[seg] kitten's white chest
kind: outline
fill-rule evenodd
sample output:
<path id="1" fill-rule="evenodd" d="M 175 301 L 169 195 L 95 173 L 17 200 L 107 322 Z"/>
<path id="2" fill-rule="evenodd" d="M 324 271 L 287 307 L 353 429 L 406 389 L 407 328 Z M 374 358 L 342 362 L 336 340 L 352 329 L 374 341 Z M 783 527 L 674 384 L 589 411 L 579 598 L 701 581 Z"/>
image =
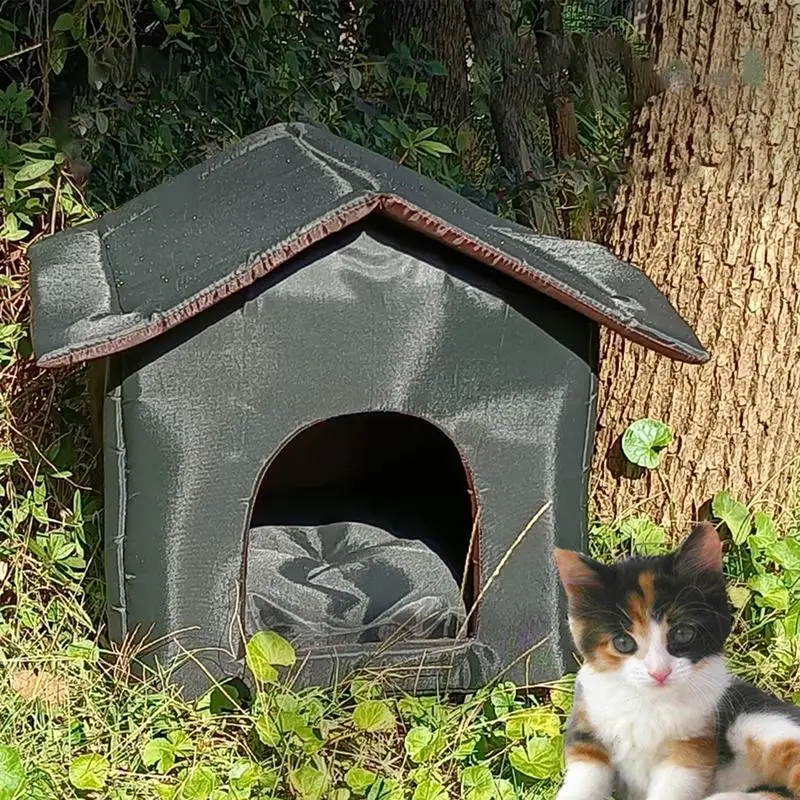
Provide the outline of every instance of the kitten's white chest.
<path id="1" fill-rule="evenodd" d="M 664 757 L 667 744 L 674 740 L 706 735 L 713 721 L 714 703 L 698 701 L 698 694 L 683 686 L 653 688 L 645 691 L 632 688 L 610 674 L 586 673 L 582 670 L 580 679 L 584 689 L 584 707 L 593 729 L 610 753 L 612 762 L 620 781 L 625 785 L 616 793 L 627 800 L 645 800 L 654 768 Z"/>

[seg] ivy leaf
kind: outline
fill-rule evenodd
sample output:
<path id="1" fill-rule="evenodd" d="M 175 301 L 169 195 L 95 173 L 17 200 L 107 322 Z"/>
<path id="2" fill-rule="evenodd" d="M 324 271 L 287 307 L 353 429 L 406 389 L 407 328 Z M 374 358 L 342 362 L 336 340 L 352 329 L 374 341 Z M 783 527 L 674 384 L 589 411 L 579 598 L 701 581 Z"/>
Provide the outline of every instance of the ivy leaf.
<path id="1" fill-rule="evenodd" d="M 156 769 L 162 774 L 166 773 L 175 765 L 175 752 L 174 745 L 165 738 L 160 737 L 149 740 L 142 752 L 142 760 L 145 766 L 151 767 L 156 766 Z"/>
<path id="2" fill-rule="evenodd" d="M 736 500 L 726 491 L 719 491 L 712 500 L 712 513 L 727 526 L 731 533 L 734 544 L 741 545 L 746 541 L 751 529 L 750 516 L 747 508 Z"/>
<path id="3" fill-rule="evenodd" d="M 10 800 L 18 796 L 25 782 L 25 772 L 20 754 L 16 749 L 8 746 L 0 746 L 0 800 Z"/>
<path id="4" fill-rule="evenodd" d="M 728 590 L 729 596 L 732 604 L 735 608 L 740 610 L 746 606 L 752 594 L 750 589 L 745 586 L 731 586 Z"/>
<path id="5" fill-rule="evenodd" d="M 293 647 L 288 641 L 278 634 L 271 631 L 264 631 L 256 634 L 249 640 L 246 646 L 246 663 L 257 680 L 268 683 L 277 681 L 278 673 L 275 666 L 293 666 L 296 661 L 296 655 Z"/>
<path id="6" fill-rule="evenodd" d="M 410 758 L 417 763 L 422 763 L 433 759 L 441 750 L 445 743 L 440 731 L 435 733 L 426 726 L 415 726 L 408 731 L 404 743 L 404 747 Z"/>
<path id="7" fill-rule="evenodd" d="M 558 736 L 561 730 L 561 720 L 551 709 L 544 707 L 538 707 L 520 710 L 511 715 L 506 722 L 505 733 L 507 738 L 513 740 L 521 740 L 540 734 L 551 737 Z"/>
<path id="8" fill-rule="evenodd" d="M 377 778 L 376 774 L 368 770 L 356 766 L 349 769 L 345 775 L 345 781 L 348 787 L 357 795 L 364 795 L 375 782 Z"/>
<path id="9" fill-rule="evenodd" d="M 396 727 L 396 718 L 388 704 L 380 700 L 364 700 L 357 705 L 353 715 L 354 725 L 358 730 L 372 732 L 392 730 Z"/>
<path id="10" fill-rule="evenodd" d="M 379 778 L 370 788 L 365 800 L 403 800 L 406 796 L 402 786 L 396 779 L 388 778 Z"/>
<path id="11" fill-rule="evenodd" d="M 68 775 L 70 783 L 77 789 L 85 791 L 89 790 L 98 791 L 105 787 L 110 767 L 108 760 L 98 754 L 87 754 L 74 759 L 69 768 Z"/>
<path id="12" fill-rule="evenodd" d="M 512 767 L 525 776 L 539 780 L 558 777 L 561 766 L 561 737 L 550 738 L 543 736 L 536 736 L 528 739 L 524 746 L 517 746 L 512 748 L 509 754 L 509 761 Z"/>
<path id="13" fill-rule="evenodd" d="M 72 30 L 74 23 L 73 15 L 69 13 L 62 13 L 56 20 L 52 28 L 53 32 L 68 32 Z"/>
<path id="14" fill-rule="evenodd" d="M 761 574 L 752 577 L 748 582 L 748 586 L 759 595 L 757 603 L 763 607 L 771 608 L 780 611 L 784 611 L 788 609 L 789 603 L 789 592 L 787 588 L 777 576 L 773 574 Z"/>
<path id="15" fill-rule="evenodd" d="M 795 539 L 781 539 L 768 548 L 767 555 L 778 565 L 784 569 L 789 571 L 796 572 L 800 571 L 800 542 Z"/>
<path id="16" fill-rule="evenodd" d="M 483 765 L 469 766 L 461 773 L 461 794 L 464 800 L 493 800 L 495 793 L 495 780 L 489 768 Z"/>
<path id="17" fill-rule="evenodd" d="M 295 792 L 301 800 L 320 800 L 324 796 L 328 786 L 328 780 L 325 773 L 309 765 L 306 765 L 290 773 L 289 780 L 291 785 Z"/>
<path id="18" fill-rule="evenodd" d="M 631 539 L 634 550 L 641 555 L 655 555 L 664 551 L 664 544 L 666 540 L 666 531 L 646 517 L 638 517 L 624 520 L 620 525 L 620 531 Z"/>
<path id="19" fill-rule="evenodd" d="M 213 770 L 205 766 L 199 766 L 192 769 L 189 773 L 182 787 L 181 796 L 183 800 L 208 800 L 216 789 L 219 782 L 217 777 Z"/>
<path id="20" fill-rule="evenodd" d="M 0 448 L 0 467 L 10 466 L 19 461 L 19 456 L 13 451 L 7 448 Z"/>
<path id="21" fill-rule="evenodd" d="M 439 781 L 431 777 L 424 777 L 418 784 L 413 794 L 412 800 L 448 800 L 449 795 L 445 786 Z"/>
<path id="22" fill-rule="evenodd" d="M 649 469 L 656 469 L 659 465 L 660 451 L 672 443 L 673 439 L 673 433 L 667 425 L 659 420 L 644 418 L 633 422 L 626 430 L 622 439 L 622 449 L 624 454 L 629 461 L 639 466 Z"/>
<path id="23" fill-rule="evenodd" d="M 264 744 L 269 747 L 276 747 L 280 742 L 281 738 L 281 734 L 272 717 L 266 714 L 261 714 L 256 721 L 255 727 L 258 738 Z"/>

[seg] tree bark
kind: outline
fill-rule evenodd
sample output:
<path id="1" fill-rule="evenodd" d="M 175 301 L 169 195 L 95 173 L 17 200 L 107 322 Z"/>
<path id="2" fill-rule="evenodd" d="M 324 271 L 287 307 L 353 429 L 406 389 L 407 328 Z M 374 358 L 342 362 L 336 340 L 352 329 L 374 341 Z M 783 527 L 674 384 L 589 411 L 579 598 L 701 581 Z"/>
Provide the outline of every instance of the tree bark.
<path id="1" fill-rule="evenodd" d="M 619 191 L 607 241 L 619 256 L 641 266 L 693 326 L 713 357 L 703 368 L 673 363 L 604 331 L 601 344 L 600 419 L 593 475 L 596 510 L 602 518 L 643 510 L 684 530 L 718 489 L 726 489 L 746 502 L 774 503 L 784 499 L 800 455 L 800 135 L 800 7 L 785 0 L 770 3 L 655 0 L 651 6 L 657 67 L 675 80 L 643 108 L 634 123 L 629 184 Z M 621 475 L 619 437 L 631 421 L 646 416 L 662 419 L 672 427 L 677 439 L 663 455 L 660 470 L 635 478 Z"/>
<path id="2" fill-rule="evenodd" d="M 468 103 L 468 88 L 466 54 L 467 38 L 467 24 L 462 0 L 378 0 L 375 4 L 375 16 L 370 26 L 369 34 L 373 50 L 384 55 L 391 52 L 394 41 L 410 44 L 415 27 L 421 32 L 423 42 L 429 47 L 434 60 L 440 60 L 448 74 L 432 77 L 429 87 L 430 106 L 435 120 L 455 127 L 466 118 Z"/>
<path id="3" fill-rule="evenodd" d="M 532 170 L 531 147 L 533 135 L 528 116 L 535 101 L 535 74 L 536 62 L 535 49 L 526 51 L 526 42 L 515 35 L 504 12 L 502 0 L 465 0 L 467 19 L 477 60 L 494 64 L 499 71 L 499 78 L 492 88 L 490 99 L 491 116 L 502 164 L 519 182 L 527 181 Z"/>

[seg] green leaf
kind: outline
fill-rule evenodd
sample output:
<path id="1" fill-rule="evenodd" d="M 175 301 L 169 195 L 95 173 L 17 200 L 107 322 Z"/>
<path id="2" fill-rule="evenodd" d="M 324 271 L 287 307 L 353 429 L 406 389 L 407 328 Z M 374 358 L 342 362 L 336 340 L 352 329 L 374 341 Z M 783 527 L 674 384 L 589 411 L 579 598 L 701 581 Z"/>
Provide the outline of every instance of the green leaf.
<path id="1" fill-rule="evenodd" d="M 275 682 L 279 676 L 275 666 L 291 666 L 295 664 L 296 658 L 295 652 L 290 643 L 278 634 L 270 631 L 263 631 L 254 635 L 246 645 L 246 662 L 256 679 L 265 682 Z"/>
<path id="2" fill-rule="evenodd" d="M 419 763 L 431 760 L 438 752 L 441 748 L 441 735 L 438 731 L 436 734 L 429 728 L 425 726 L 415 726 L 410 729 L 405 737 L 404 744 L 405 749 L 412 761 Z"/>
<path id="3" fill-rule="evenodd" d="M 142 752 L 142 760 L 145 766 L 151 767 L 156 766 L 156 769 L 162 774 L 166 773 L 175 765 L 175 750 L 173 745 L 166 738 L 160 737 L 149 740 Z"/>
<path id="4" fill-rule="evenodd" d="M 274 6 L 271 0 L 260 0 L 259 4 L 262 21 L 265 28 L 268 28 L 272 20 L 276 13 Z"/>
<path id="5" fill-rule="evenodd" d="M 324 796 L 328 786 L 328 779 L 326 774 L 320 770 L 310 765 L 305 765 L 289 774 L 289 780 L 292 787 L 301 800 L 320 800 Z"/>
<path id="6" fill-rule="evenodd" d="M 622 439 L 622 450 L 627 459 L 638 466 L 650 469 L 656 469 L 659 465 L 660 451 L 673 442 L 673 433 L 667 425 L 659 420 L 644 418 L 633 422 L 626 430 Z"/>
<path id="7" fill-rule="evenodd" d="M 4 467 L 12 465 L 19 461 L 19 457 L 16 453 L 9 449 L 0 447 L 0 467 Z"/>
<path id="8" fill-rule="evenodd" d="M 449 795 L 445 786 L 439 781 L 431 777 L 424 777 L 418 784 L 413 794 L 412 800 L 448 800 Z"/>
<path id="9" fill-rule="evenodd" d="M 364 795 L 375 782 L 377 778 L 376 774 L 368 770 L 356 766 L 349 769 L 345 775 L 345 782 L 350 789 L 357 795 Z"/>
<path id="10" fill-rule="evenodd" d="M 469 766 L 461 773 L 461 794 L 464 800 L 492 800 L 496 794 L 495 784 L 495 780 L 489 768 L 483 765 Z"/>
<path id="11" fill-rule="evenodd" d="M 48 173 L 55 165 L 54 160 L 37 160 L 28 163 L 15 174 L 14 179 L 18 182 L 24 182 L 37 179 Z"/>
<path id="12" fill-rule="evenodd" d="M 747 539 L 751 528 L 749 511 L 744 505 L 733 499 L 727 491 L 719 491 L 712 500 L 712 511 L 715 517 L 722 521 L 729 528 L 735 545 L 742 545 Z"/>
<path id="13" fill-rule="evenodd" d="M 354 726 L 359 730 L 370 732 L 393 730 L 396 726 L 396 718 L 390 707 L 385 701 L 377 700 L 364 700 L 357 705 L 353 715 Z"/>
<path id="14" fill-rule="evenodd" d="M 779 540 L 767 549 L 767 555 L 778 565 L 786 570 L 794 572 L 800 571 L 800 541 L 788 538 Z"/>
<path id="15" fill-rule="evenodd" d="M 88 640 L 78 640 L 67 646 L 66 651 L 67 657 L 74 660 L 96 663 L 100 657 L 100 651 L 96 644 Z"/>
<path id="16" fill-rule="evenodd" d="M 166 22 L 169 18 L 170 14 L 169 6 L 162 0 L 152 0 L 151 4 L 155 14 L 162 22 Z"/>
<path id="17" fill-rule="evenodd" d="M 512 767 L 525 776 L 539 780 L 558 777 L 561 769 L 561 737 L 550 738 L 542 736 L 537 736 L 529 739 L 524 746 L 517 746 L 512 748 L 509 753 L 509 761 Z"/>
<path id="18" fill-rule="evenodd" d="M 514 713 L 507 719 L 505 729 L 506 737 L 513 740 L 525 739 L 540 734 L 547 736 L 558 736 L 561 731 L 561 720 L 550 708 L 542 707 L 522 709 Z"/>
<path id="19" fill-rule="evenodd" d="M 68 773 L 70 783 L 77 789 L 99 791 L 105 787 L 110 767 L 109 762 L 103 757 L 98 754 L 87 754 L 74 759 L 70 765 Z"/>
<path id="20" fill-rule="evenodd" d="M 762 511 L 759 511 L 754 514 L 753 520 L 755 531 L 748 539 L 748 543 L 751 547 L 755 547 L 757 552 L 766 550 L 777 541 L 777 533 L 774 522 L 770 516 Z"/>
<path id="21" fill-rule="evenodd" d="M 429 140 L 418 142 L 416 146 L 421 150 L 433 155 L 437 156 L 441 154 L 450 154 L 454 151 L 447 145 L 440 142 Z"/>
<path id="22" fill-rule="evenodd" d="M 0 746 L 0 800 L 10 800 L 19 796 L 25 782 L 25 772 L 20 754 L 16 749 L 9 746 Z"/>
<path id="23" fill-rule="evenodd" d="M 402 786 L 396 779 L 386 778 L 379 778 L 370 788 L 365 800 L 405 800 L 406 796 Z"/>
<path id="24" fill-rule="evenodd" d="M 361 87 L 362 83 L 362 74 L 356 67 L 350 66 L 348 69 L 348 77 L 351 87 L 356 91 Z"/>
<path id="25" fill-rule="evenodd" d="M 745 586 L 730 586 L 728 589 L 728 593 L 732 604 L 736 609 L 740 609 L 744 608 L 751 598 L 751 590 Z"/>
<path id="26" fill-rule="evenodd" d="M 56 20 L 53 26 L 53 32 L 68 32 L 72 30 L 74 25 L 74 19 L 72 14 L 68 13 L 62 13 Z"/>
<path id="27" fill-rule="evenodd" d="M 261 714 L 256 721 L 255 727 L 258 738 L 264 744 L 270 747 L 275 747 L 280 743 L 281 737 L 280 731 L 271 716 L 265 714 Z"/>
<path id="28" fill-rule="evenodd" d="M 190 770 L 182 787 L 180 796 L 185 800 L 208 800 L 217 787 L 219 783 L 217 776 L 209 767 L 203 766 L 197 766 Z"/>
<path id="29" fill-rule="evenodd" d="M 109 120 L 107 115 L 103 111 L 98 110 L 95 115 L 95 123 L 100 134 L 106 134 L 109 128 Z"/>
<path id="30" fill-rule="evenodd" d="M 758 604 L 764 607 L 771 608 L 780 611 L 784 611 L 788 609 L 789 603 L 789 591 L 777 575 L 771 574 L 761 574 L 752 577 L 748 582 L 748 586 L 759 595 Z"/>
<path id="31" fill-rule="evenodd" d="M 631 539 L 635 551 L 641 555 L 654 555 L 665 552 L 666 531 L 646 517 L 638 517 L 623 521 L 620 526 L 620 531 Z"/>

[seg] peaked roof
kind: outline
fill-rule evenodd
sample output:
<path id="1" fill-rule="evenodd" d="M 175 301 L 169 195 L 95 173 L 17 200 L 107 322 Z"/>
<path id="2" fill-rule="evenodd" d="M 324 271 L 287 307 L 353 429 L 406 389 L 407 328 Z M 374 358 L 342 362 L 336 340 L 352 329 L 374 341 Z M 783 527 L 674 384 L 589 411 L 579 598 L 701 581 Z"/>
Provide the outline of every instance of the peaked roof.
<path id="1" fill-rule="evenodd" d="M 388 159 L 324 131 L 304 124 L 281 124 L 249 136 L 235 146 L 90 223 L 41 240 L 30 248 L 34 347 L 41 366 L 60 366 L 116 353 L 156 337 L 247 286 L 322 239 L 374 213 L 380 213 L 468 255 L 641 344 L 677 360 L 699 363 L 708 360 L 708 353 L 667 300 L 640 270 L 619 260 L 598 244 L 537 235 L 527 228 L 495 216 L 448 189 Z"/>

